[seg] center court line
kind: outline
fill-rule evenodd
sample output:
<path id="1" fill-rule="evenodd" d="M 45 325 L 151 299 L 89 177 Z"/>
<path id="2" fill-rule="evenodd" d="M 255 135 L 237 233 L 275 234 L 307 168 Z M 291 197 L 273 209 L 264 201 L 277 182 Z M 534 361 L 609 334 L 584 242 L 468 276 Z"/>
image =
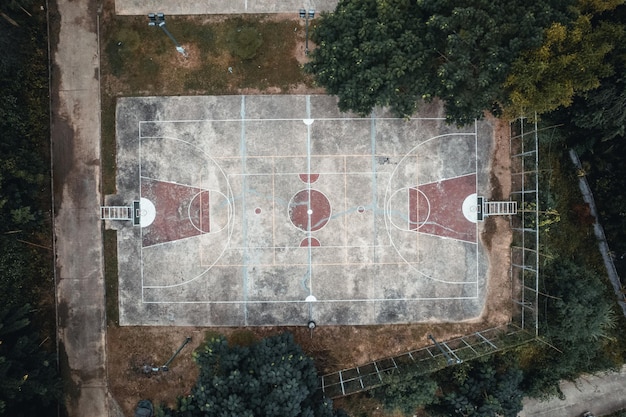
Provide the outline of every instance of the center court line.
<path id="1" fill-rule="evenodd" d="M 475 142 L 474 146 L 475 158 L 476 187 L 477 196 L 479 191 L 478 184 L 478 132 L 477 119 L 474 122 L 474 134 Z M 480 234 L 479 231 L 479 225 L 477 221 L 476 224 L 477 249 L 476 258 L 476 296 L 478 299 L 479 293 L 479 273 L 480 269 L 479 258 L 479 251 L 478 242 Z"/>
<path id="2" fill-rule="evenodd" d="M 246 143 L 246 134 L 245 130 L 246 124 L 245 114 L 246 108 L 245 96 L 241 96 L 240 119 L 241 126 L 240 149 L 240 153 L 242 168 L 242 190 L 241 197 L 242 211 L 241 215 L 242 223 L 242 236 L 244 247 L 244 252 L 242 255 L 243 260 L 242 264 L 242 294 L 244 301 L 243 309 L 244 317 L 244 324 L 248 326 L 248 311 L 247 307 L 248 291 L 248 259 L 249 255 L 247 246 L 245 246 L 247 241 L 247 235 L 246 212 L 245 214 L 247 186 L 246 179 L 246 158 L 247 154 Z"/>
<path id="3" fill-rule="evenodd" d="M 242 119 L 235 118 L 233 119 L 182 119 L 166 120 L 140 121 L 139 123 L 151 124 L 152 123 L 156 124 L 165 123 L 194 123 L 201 122 L 205 123 L 220 122 L 229 122 L 233 123 L 240 122 Z M 368 122 L 368 118 L 354 117 L 337 117 L 323 118 L 324 117 L 315 119 L 321 121 L 355 121 Z M 281 121 L 302 121 L 302 119 L 296 118 L 258 118 L 256 119 L 247 119 L 248 122 Z M 408 119 L 410 120 L 440 120 L 445 121 L 445 118 L 420 118 Z M 405 120 L 403 119 L 389 117 L 379 117 L 378 120 Z"/>
<path id="4" fill-rule="evenodd" d="M 371 207 L 373 208 L 372 225 L 373 240 L 374 248 L 373 253 L 374 261 L 376 261 L 378 257 L 376 250 L 377 233 L 376 216 L 378 200 L 377 192 L 377 168 L 376 145 L 376 117 L 373 110 L 370 117 L 370 135 L 371 153 L 372 175 L 372 192 Z"/>
<path id="5" fill-rule="evenodd" d="M 143 304 L 145 300 L 144 293 L 144 274 L 143 267 L 144 263 L 143 258 L 144 258 L 143 249 L 143 229 L 144 228 L 140 227 L 139 234 L 139 254 L 140 262 L 139 269 L 140 267 L 141 290 L 141 300 Z M 140 132 L 141 128 L 141 122 L 139 122 L 138 153 L 138 175 L 139 193 L 140 201 L 142 196 L 141 192 L 142 186 L 142 140 Z"/>
<path id="6" fill-rule="evenodd" d="M 309 245 L 308 246 L 308 283 L 309 295 L 313 295 L 312 284 L 312 257 L 311 234 L 311 220 L 312 216 L 311 205 L 311 184 L 310 180 L 311 170 L 311 127 L 312 121 L 311 116 L 310 95 L 306 95 L 306 121 L 305 123 L 307 131 L 306 145 L 307 163 L 307 188 L 308 192 L 307 207 L 307 212 L 308 218 L 307 222 L 308 238 Z"/>

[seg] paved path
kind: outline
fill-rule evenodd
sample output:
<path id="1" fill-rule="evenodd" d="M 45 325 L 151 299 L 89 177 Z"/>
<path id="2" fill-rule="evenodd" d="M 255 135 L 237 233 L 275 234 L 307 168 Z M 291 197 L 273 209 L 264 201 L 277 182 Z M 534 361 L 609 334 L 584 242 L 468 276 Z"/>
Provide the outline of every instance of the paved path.
<path id="1" fill-rule="evenodd" d="M 116 13 L 120 15 L 144 15 L 151 12 L 162 12 L 168 15 L 217 14 L 271 13 L 291 13 L 296 14 L 298 10 L 304 8 L 319 11 L 333 11 L 339 0 L 221 0 L 190 0 L 182 1 L 160 0 L 115 0 Z"/>
<path id="2" fill-rule="evenodd" d="M 54 194 L 54 228 L 58 315 L 58 328 L 61 368 L 69 386 L 66 403 L 70 417 L 108 417 L 106 369 L 103 259 L 101 222 L 99 218 L 100 194 L 100 135 L 99 56 L 97 29 L 97 0 L 57 0 L 50 4 L 52 87 L 52 114 L 51 129 Z"/>
<path id="3" fill-rule="evenodd" d="M 584 411 L 591 411 L 597 416 L 605 415 L 626 407 L 626 365 L 618 372 L 601 374 L 597 376 L 586 376 L 579 379 L 575 383 L 569 382 L 561 382 L 561 388 L 566 397 L 564 401 L 556 398 L 543 402 L 528 399 L 524 400 L 524 408 L 518 417 L 580 417 Z"/>

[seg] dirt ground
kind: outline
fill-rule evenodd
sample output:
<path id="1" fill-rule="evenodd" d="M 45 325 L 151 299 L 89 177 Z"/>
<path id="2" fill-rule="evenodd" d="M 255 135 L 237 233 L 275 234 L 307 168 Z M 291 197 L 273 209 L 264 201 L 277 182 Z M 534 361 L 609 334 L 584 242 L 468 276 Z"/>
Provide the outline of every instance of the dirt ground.
<path id="1" fill-rule="evenodd" d="M 264 327 L 245 329 L 259 338 L 290 330 L 306 352 L 314 358 L 319 372 L 325 373 L 355 366 L 369 361 L 391 356 L 428 345 L 427 335 L 431 334 L 439 340 L 446 340 L 480 330 L 508 323 L 511 309 L 511 291 L 509 274 L 511 234 L 508 218 L 487 218 L 482 240 L 489 253 L 490 262 L 487 299 L 483 313 L 478 319 L 456 323 L 421 323 L 401 325 L 371 326 L 331 326 L 319 327 L 311 334 L 307 328 Z M 139 399 L 148 398 L 157 404 L 164 403 L 173 406 L 177 397 L 189 393 L 197 378 L 198 371 L 191 354 L 203 341 L 207 331 L 218 332 L 232 338 L 234 333 L 236 339 L 242 329 L 225 328 L 161 327 L 125 327 L 109 326 L 107 330 L 107 363 L 109 390 L 126 416 L 131 416 L 133 408 Z M 494 152 L 492 162 L 491 199 L 501 198 L 509 194 L 511 187 L 509 147 L 509 126 L 507 122 L 491 118 L 494 128 Z M 163 365 L 189 335 L 192 340 L 171 364 L 168 372 L 154 372 L 146 369 Z M 290 94 L 320 94 L 323 90 L 300 85 L 291 89 Z M 293 51 L 299 62 L 305 62 L 303 39 Z M 262 92 L 246 89 L 241 94 L 272 93 L 267 90 Z M 372 404 L 371 415 L 385 415 Z M 118 87 L 112 82 L 103 87 L 110 92 Z M 193 55 L 193 46 L 188 48 Z"/>

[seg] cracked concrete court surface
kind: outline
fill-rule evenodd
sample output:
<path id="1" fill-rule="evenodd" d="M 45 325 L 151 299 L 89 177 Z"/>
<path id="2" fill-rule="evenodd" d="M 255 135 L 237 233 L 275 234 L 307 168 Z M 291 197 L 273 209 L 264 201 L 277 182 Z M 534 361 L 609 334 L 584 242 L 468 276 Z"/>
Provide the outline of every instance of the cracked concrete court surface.
<path id="1" fill-rule="evenodd" d="M 117 195 L 107 197 L 108 206 L 137 204 L 138 224 L 113 220 L 107 225 L 118 230 L 120 325 L 262 326 L 267 325 L 305 325 L 312 320 L 321 325 L 375 324 L 433 321 L 461 321 L 479 316 L 485 300 L 488 260 L 481 242 L 482 222 L 476 220 L 476 196 L 487 195 L 493 132 L 487 121 L 459 128 L 445 124 L 439 105 L 425 105 L 417 117 L 402 121 L 382 112 L 366 119 L 338 112 L 335 99 L 327 96 L 224 96 L 216 97 L 156 97 L 119 99 L 117 107 Z"/>

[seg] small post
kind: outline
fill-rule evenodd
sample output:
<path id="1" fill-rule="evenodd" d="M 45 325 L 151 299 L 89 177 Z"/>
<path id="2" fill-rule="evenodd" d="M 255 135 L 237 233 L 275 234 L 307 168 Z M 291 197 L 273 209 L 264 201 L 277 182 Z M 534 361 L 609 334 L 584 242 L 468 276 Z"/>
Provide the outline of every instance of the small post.
<path id="1" fill-rule="evenodd" d="M 311 340 L 313 336 L 313 331 L 316 327 L 316 322 L 312 320 L 310 320 L 307 325 L 308 329 L 309 328 L 310 332 Z"/>
<path id="2" fill-rule="evenodd" d="M 309 23 L 309 19 L 313 19 L 315 15 L 315 10 L 311 9 L 308 10 L 308 11 L 304 9 L 300 9 L 299 12 L 300 18 L 304 18 L 305 20 L 305 55 L 308 55 L 309 51 L 308 44 L 308 40 L 309 36 L 308 33 Z"/>

